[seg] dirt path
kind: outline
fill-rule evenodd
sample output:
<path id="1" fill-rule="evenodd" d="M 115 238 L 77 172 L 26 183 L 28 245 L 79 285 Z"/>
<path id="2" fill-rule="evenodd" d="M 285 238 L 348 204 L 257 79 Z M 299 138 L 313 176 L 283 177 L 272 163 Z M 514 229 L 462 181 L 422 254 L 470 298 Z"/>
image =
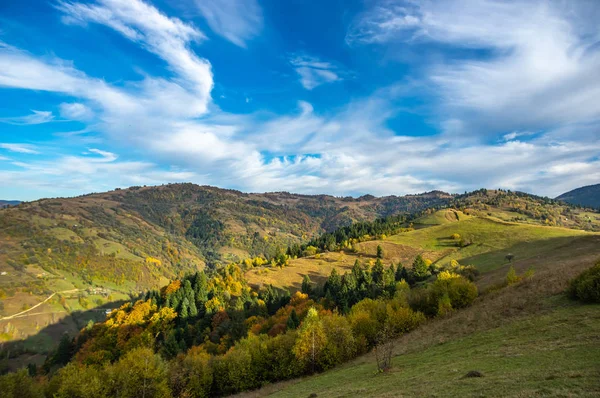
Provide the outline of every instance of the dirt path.
<path id="1" fill-rule="evenodd" d="M 54 297 L 56 294 L 61 293 L 74 293 L 79 291 L 79 289 L 70 289 L 72 290 L 67 290 L 59 292 L 55 292 L 53 293 L 44 300 L 28 309 L 12 315 L 0 318 L 0 321 L 8 320 L 22 316 L 27 313 L 42 305 Z"/>

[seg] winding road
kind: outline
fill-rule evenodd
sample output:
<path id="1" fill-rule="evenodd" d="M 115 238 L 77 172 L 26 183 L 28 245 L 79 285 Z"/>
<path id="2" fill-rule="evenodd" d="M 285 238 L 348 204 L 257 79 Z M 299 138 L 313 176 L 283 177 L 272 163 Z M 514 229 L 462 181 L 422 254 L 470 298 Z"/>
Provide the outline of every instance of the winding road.
<path id="1" fill-rule="evenodd" d="M 61 293 L 75 293 L 79 291 L 79 289 L 70 289 L 72 290 L 67 290 L 59 292 L 55 292 L 53 293 L 44 300 L 28 309 L 12 315 L 0 318 L 0 321 L 8 320 L 19 317 L 28 312 L 33 310 L 38 307 L 42 305 L 54 297 L 56 294 Z"/>

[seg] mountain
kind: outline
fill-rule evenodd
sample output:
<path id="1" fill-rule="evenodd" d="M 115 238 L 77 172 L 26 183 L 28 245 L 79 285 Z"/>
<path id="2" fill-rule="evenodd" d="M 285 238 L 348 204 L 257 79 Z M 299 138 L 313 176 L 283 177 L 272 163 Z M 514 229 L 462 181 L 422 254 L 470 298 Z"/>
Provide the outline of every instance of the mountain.
<path id="1" fill-rule="evenodd" d="M 595 184 L 597 185 L 584 186 L 562 194 L 555 199 L 557 199 L 575 205 L 600 209 L 600 184 Z"/>
<path id="2" fill-rule="evenodd" d="M 482 190 L 453 197 L 450 204 L 414 214 L 356 223 L 311 240 L 310 245 L 289 248 L 295 255 L 278 254 L 272 261 L 243 261 L 177 278 L 122 305 L 113 304 L 103 322 L 84 324 L 74 339 L 66 337 L 47 359 L 27 354 L 41 343 L 41 336 L 56 338 L 58 327 L 47 327 L 21 343 L 8 343 L 0 348 L 0 367 L 18 368 L 20 364 L 37 363 L 28 366 L 30 374 L 44 374 L 50 382 L 27 377 L 27 371 L 0 377 L 0 384 L 46 389 L 46 395 L 73 396 L 92 391 L 94 396 L 143 395 L 145 391 L 162 391 L 164 396 L 222 396 L 266 386 L 257 396 L 273 393 L 280 396 L 333 395 L 389 396 L 389 391 L 403 391 L 406 395 L 438 394 L 441 388 L 452 396 L 468 395 L 476 389 L 488 396 L 524 395 L 562 396 L 565 391 L 599 392 L 595 367 L 599 350 L 593 338 L 600 323 L 599 307 L 570 300 L 564 293 L 568 283 L 599 260 L 600 233 L 581 230 L 580 223 L 590 212 L 551 199 L 507 191 Z M 444 386 L 428 383 L 430 369 L 438 370 Z M 292 383 L 276 383 L 316 372 L 327 372 Z M 514 383 L 516 374 L 527 377 L 527 384 Z M 376 355 L 368 354 L 357 361 L 348 361 L 374 348 Z M 153 374 L 151 380 L 138 375 Z M 596 217 L 591 227 L 598 228 Z"/>
<path id="3" fill-rule="evenodd" d="M 3 340 L 19 339 L 34 333 L 42 326 L 54 324 L 69 314 L 94 308 L 119 300 L 124 300 L 147 289 L 160 287 L 172 279 L 203 269 L 206 265 L 213 267 L 253 257 L 270 258 L 286 250 L 289 245 L 304 243 L 322 233 L 359 221 L 368 221 L 398 213 L 416 213 L 432 207 L 446 206 L 455 196 L 440 192 L 403 196 L 344 198 L 322 195 L 300 195 L 283 192 L 254 194 L 191 184 L 172 184 L 156 187 L 135 187 L 71 198 L 43 199 L 0 210 L 0 318 L 0 326 L 4 327 Z M 78 330 L 82 324 L 69 325 L 68 330 Z M 36 307 L 47 299 L 47 304 Z"/>
<path id="4" fill-rule="evenodd" d="M 15 206 L 22 202 L 14 200 L 0 200 L 0 208 L 3 208 L 9 206 Z"/>
<path id="5" fill-rule="evenodd" d="M 555 200 L 517 192 L 484 189 L 463 195 L 452 195 L 438 191 L 415 195 L 379 197 L 367 195 L 358 198 L 291 194 L 286 192 L 249 193 L 191 184 L 170 184 L 156 187 L 134 187 L 72 198 L 43 199 L 0 210 L 0 318 L 3 340 L 20 339 L 36 333 L 43 326 L 62 325 L 59 330 L 75 332 L 92 319 L 102 319 L 102 312 L 94 309 L 115 307 L 117 301 L 129 299 L 148 289 L 161 287 L 172 280 L 208 267 L 212 269 L 233 262 L 254 258 L 270 259 L 280 257 L 290 248 L 297 254 L 310 240 L 322 250 L 329 250 L 332 242 L 341 243 L 345 236 L 379 235 L 378 230 L 361 224 L 383 217 L 403 215 L 412 219 L 417 229 L 470 217 L 487 218 L 502 222 L 600 231 L 600 220 L 598 215 Z M 300 283 L 293 272 L 280 281 L 266 269 L 260 274 L 247 275 L 253 286 L 290 280 L 294 286 Z M 335 262 L 328 258 L 314 263 L 298 262 L 307 266 L 315 277 L 322 278 Z M 405 246 L 398 260 L 411 261 L 418 249 Z M 466 242 L 476 239 L 478 233 L 470 232 L 464 236 Z M 40 340 L 51 345 L 57 333 Z M 457 210 L 441 213 L 436 210 L 450 207 Z M 487 243 L 482 247 L 471 245 L 469 250 L 486 249 Z M 508 242 L 516 243 L 521 234 Z M 446 243 L 441 236 L 435 242 Z"/>

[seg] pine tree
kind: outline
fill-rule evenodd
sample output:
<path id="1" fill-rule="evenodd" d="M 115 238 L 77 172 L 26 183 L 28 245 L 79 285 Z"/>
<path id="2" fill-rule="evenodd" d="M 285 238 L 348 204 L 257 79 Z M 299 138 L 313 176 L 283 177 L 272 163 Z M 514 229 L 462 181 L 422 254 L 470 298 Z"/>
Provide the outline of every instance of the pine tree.
<path id="1" fill-rule="evenodd" d="M 427 278 L 431 275 L 428 268 L 429 268 L 427 264 L 420 254 L 418 255 L 413 263 L 412 272 L 412 273 L 417 280 L 423 280 Z"/>
<path id="2" fill-rule="evenodd" d="M 292 311 L 289 316 L 287 320 L 286 325 L 288 330 L 297 329 L 300 324 L 300 321 L 298 317 L 295 309 L 292 309 Z"/>
<path id="3" fill-rule="evenodd" d="M 312 287 L 312 281 L 311 281 L 309 276 L 307 275 L 305 275 L 303 279 L 301 288 L 301 292 L 310 296 L 312 293 L 313 292 Z"/>
<path id="4" fill-rule="evenodd" d="M 191 301 L 189 307 L 189 316 L 193 318 L 196 318 L 198 315 L 198 310 L 195 301 Z"/>
<path id="5" fill-rule="evenodd" d="M 381 245 L 378 245 L 377 248 L 377 252 L 376 257 L 379 259 L 383 259 L 384 255 L 384 251 Z"/>
<path id="6" fill-rule="evenodd" d="M 384 267 L 382 261 L 378 258 L 375 263 L 371 271 L 373 291 L 374 298 L 381 294 L 385 286 L 384 273 Z"/>
<path id="7" fill-rule="evenodd" d="M 325 284 L 324 289 L 326 295 L 329 295 L 329 297 L 337 306 L 338 300 L 340 296 L 341 290 L 341 278 L 338 273 L 335 267 L 332 271 Z"/>
<path id="8" fill-rule="evenodd" d="M 179 315 L 181 319 L 187 319 L 189 315 L 189 305 L 190 307 L 189 300 L 186 298 L 184 298 L 181 304 Z"/>

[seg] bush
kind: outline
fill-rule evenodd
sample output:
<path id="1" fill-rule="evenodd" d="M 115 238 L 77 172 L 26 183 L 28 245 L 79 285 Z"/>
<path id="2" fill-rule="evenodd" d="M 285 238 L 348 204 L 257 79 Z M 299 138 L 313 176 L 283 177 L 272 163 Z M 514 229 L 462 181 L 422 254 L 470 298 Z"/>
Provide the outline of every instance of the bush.
<path id="1" fill-rule="evenodd" d="M 413 310 L 423 312 L 426 316 L 444 315 L 453 309 L 458 309 L 467 307 L 474 301 L 478 294 L 477 286 L 465 278 L 455 273 L 443 271 L 438 276 L 437 280 L 432 284 L 426 288 L 416 289 L 411 290 L 408 299 L 410 306 Z"/>
<path id="2" fill-rule="evenodd" d="M 571 281 L 568 291 L 569 295 L 573 298 L 585 302 L 596 303 L 600 303 L 600 260 L 597 264 L 585 271 Z"/>

